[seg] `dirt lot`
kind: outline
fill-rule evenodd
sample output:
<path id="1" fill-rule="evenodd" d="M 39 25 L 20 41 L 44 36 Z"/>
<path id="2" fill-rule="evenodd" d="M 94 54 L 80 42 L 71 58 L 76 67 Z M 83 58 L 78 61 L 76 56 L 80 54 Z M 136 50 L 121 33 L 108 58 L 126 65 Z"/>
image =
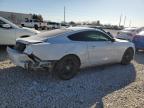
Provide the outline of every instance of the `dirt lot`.
<path id="1" fill-rule="evenodd" d="M 115 64 L 107 66 L 95 67 L 91 68 L 83 69 L 81 71 L 76 77 L 71 80 L 67 81 L 63 81 L 54 79 L 48 72 L 29 72 L 12 64 L 8 58 L 7 54 L 4 47 L 0 47 L 0 108 L 90 108 L 88 107 L 95 108 L 103 108 L 101 107 L 108 108 L 144 108 L 144 52 L 140 52 L 136 54 L 135 59 L 132 63 L 126 66 L 123 66 L 119 64 Z"/>

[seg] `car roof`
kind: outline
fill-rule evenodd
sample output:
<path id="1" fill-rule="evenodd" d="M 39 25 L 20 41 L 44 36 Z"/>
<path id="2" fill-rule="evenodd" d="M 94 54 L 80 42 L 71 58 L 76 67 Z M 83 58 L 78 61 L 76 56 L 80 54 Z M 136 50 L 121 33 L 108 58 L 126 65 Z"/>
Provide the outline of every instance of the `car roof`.
<path id="1" fill-rule="evenodd" d="M 46 40 L 46 39 L 55 37 L 62 36 L 75 33 L 83 31 L 92 30 L 93 30 L 97 31 L 95 30 L 99 31 L 104 32 L 98 29 L 96 29 L 85 27 L 71 27 L 69 28 L 57 29 L 44 32 L 40 33 L 36 35 L 21 39 L 22 40 L 37 40 L 41 41 Z"/>
<path id="2" fill-rule="evenodd" d="M 138 33 L 138 35 L 144 36 L 144 31 L 140 31 L 142 32 Z"/>
<path id="3" fill-rule="evenodd" d="M 67 29 L 75 31 L 86 30 L 95 30 L 97 29 L 86 27 L 71 27 L 67 28 Z"/>

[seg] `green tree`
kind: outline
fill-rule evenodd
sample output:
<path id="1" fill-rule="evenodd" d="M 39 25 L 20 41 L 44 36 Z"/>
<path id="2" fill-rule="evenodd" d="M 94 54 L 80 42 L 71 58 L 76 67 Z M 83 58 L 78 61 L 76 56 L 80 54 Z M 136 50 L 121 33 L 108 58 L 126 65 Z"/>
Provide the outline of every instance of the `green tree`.
<path id="1" fill-rule="evenodd" d="M 39 21 L 43 21 L 43 19 L 42 15 L 38 14 L 40 15 L 34 14 L 33 13 L 32 18 Z"/>

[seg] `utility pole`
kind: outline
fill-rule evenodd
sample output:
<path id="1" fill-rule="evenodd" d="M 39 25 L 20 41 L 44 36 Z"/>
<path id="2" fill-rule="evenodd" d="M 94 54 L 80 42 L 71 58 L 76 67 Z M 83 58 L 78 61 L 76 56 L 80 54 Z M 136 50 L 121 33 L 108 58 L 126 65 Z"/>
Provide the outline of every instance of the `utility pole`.
<path id="1" fill-rule="evenodd" d="M 131 21 L 130 19 L 129 27 L 131 27 Z"/>
<path id="2" fill-rule="evenodd" d="M 64 24 L 66 22 L 65 13 L 65 9 L 66 9 L 64 5 Z"/>
<path id="3" fill-rule="evenodd" d="M 120 17 L 119 26 L 120 28 L 121 24 L 122 15 Z"/>
<path id="4" fill-rule="evenodd" d="M 125 15 L 124 21 L 124 25 L 123 26 L 125 27 L 126 20 L 126 16 Z"/>

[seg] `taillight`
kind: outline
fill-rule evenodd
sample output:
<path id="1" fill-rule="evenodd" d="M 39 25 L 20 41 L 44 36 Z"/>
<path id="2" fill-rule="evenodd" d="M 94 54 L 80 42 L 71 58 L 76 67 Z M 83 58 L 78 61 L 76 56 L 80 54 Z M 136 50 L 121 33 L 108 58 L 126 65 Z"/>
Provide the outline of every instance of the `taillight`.
<path id="1" fill-rule="evenodd" d="M 16 50 L 22 52 L 25 50 L 26 46 L 26 44 L 20 42 L 16 42 L 15 49 Z"/>

